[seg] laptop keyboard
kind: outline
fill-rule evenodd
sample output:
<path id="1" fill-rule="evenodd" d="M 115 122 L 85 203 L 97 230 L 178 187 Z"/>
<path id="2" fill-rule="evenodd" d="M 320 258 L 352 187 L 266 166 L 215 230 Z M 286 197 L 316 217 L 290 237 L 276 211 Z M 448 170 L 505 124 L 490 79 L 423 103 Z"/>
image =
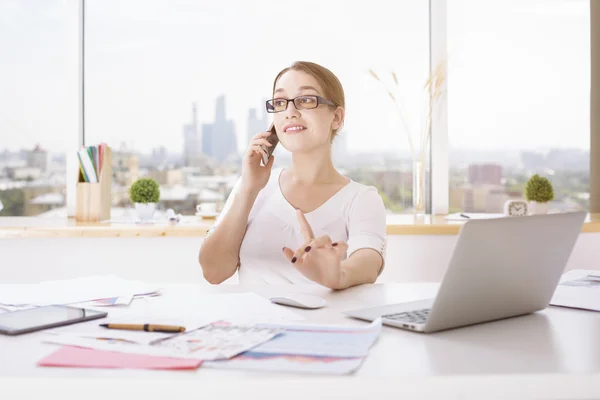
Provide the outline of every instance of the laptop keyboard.
<path id="1" fill-rule="evenodd" d="M 428 316 L 431 309 L 422 309 L 420 310 L 415 310 L 411 311 L 392 314 L 384 315 L 381 317 L 383 318 L 391 320 L 404 322 L 421 324 L 426 322 Z"/>

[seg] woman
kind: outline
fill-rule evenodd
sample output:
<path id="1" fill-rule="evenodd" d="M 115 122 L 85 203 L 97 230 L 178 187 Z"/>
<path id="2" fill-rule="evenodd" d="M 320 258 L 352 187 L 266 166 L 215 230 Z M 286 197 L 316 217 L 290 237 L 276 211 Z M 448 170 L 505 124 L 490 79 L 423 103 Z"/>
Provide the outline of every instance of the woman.
<path id="1" fill-rule="evenodd" d="M 292 153 L 292 164 L 287 168 L 272 171 L 274 156 L 270 157 L 266 165 L 260 165 L 265 146 L 272 146 L 267 139 L 270 132 L 259 133 L 253 138 L 243 159 L 241 176 L 228 199 L 222 212 L 202 244 L 199 257 L 204 276 L 210 283 L 218 284 L 231 277 L 239 269 L 239 283 L 255 282 L 270 283 L 301 283 L 314 282 L 333 289 L 344 289 L 355 285 L 374 282 L 383 269 L 385 254 L 385 208 L 376 188 L 359 184 L 342 175 L 334 168 L 331 155 L 331 144 L 344 122 L 345 100 L 342 85 L 333 73 L 320 65 L 308 62 L 296 62 L 276 75 L 273 87 L 273 99 L 267 102 L 267 111 L 274 114 L 274 126 L 281 146 Z"/>

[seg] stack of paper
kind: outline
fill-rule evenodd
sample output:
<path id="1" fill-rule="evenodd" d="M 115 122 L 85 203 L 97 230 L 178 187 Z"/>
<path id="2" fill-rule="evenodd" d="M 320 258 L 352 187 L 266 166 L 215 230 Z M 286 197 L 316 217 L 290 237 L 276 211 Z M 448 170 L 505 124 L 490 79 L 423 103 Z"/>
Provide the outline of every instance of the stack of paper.
<path id="1" fill-rule="evenodd" d="M 171 335 L 126 331 L 107 332 L 105 337 L 96 337 L 89 335 L 53 332 L 45 337 L 44 342 L 67 345 L 39 362 L 40 366 L 65 366 L 139 368 L 190 368 L 189 360 L 203 361 L 202 365 L 212 368 L 256 370 L 260 371 L 341 374 L 347 374 L 358 370 L 381 331 L 381 319 L 368 325 L 356 327 L 312 325 L 281 325 L 261 324 L 254 326 L 246 326 L 223 323 L 209 324 L 183 334 Z M 86 352 L 64 349 L 72 346 L 86 348 Z"/>
<path id="2" fill-rule="evenodd" d="M 241 369 L 280 372 L 347 374 L 353 372 L 359 368 L 371 347 L 378 337 L 381 331 L 381 318 L 368 325 L 361 327 L 329 326 L 313 325 L 296 326 L 284 325 L 264 325 L 268 327 L 285 329 L 285 332 L 268 342 L 229 360 L 204 363 L 205 367 L 231 369 Z"/>
<path id="3" fill-rule="evenodd" d="M 107 329 L 99 327 L 97 323 L 80 324 L 62 327 L 47 331 L 42 340 L 47 343 L 84 348 L 100 352 L 97 358 L 109 357 L 103 352 L 173 359 L 211 360 L 228 359 L 266 342 L 282 332 L 282 328 L 266 326 L 253 326 L 259 322 L 280 323 L 305 319 L 290 310 L 273 304 L 268 300 L 253 293 L 187 296 L 184 301 L 177 301 L 178 307 L 174 308 L 172 303 L 159 301 L 140 304 L 132 310 L 126 309 L 118 311 L 118 317 L 112 316 L 102 323 L 122 323 L 141 324 L 146 323 L 185 326 L 187 333 L 176 335 L 152 332 Z M 57 356 L 51 359 L 51 364 L 58 365 L 57 359 L 63 361 L 64 366 L 74 365 L 83 366 L 80 358 L 72 359 L 79 353 L 57 351 Z M 91 367 L 96 366 L 96 354 L 92 352 L 93 357 L 89 357 Z M 233 324 L 211 323 L 221 320 L 227 320 Z M 50 365 L 44 359 L 42 365 Z"/>
<path id="4" fill-rule="evenodd" d="M 107 299 L 124 296 L 133 296 L 150 295 L 158 293 L 160 289 L 140 281 L 131 281 L 122 279 L 116 276 L 92 276 L 67 280 L 48 281 L 37 284 L 0 284 L 0 305 L 14 306 L 31 305 L 73 304 L 103 299 Z"/>
<path id="5" fill-rule="evenodd" d="M 199 360 L 222 360 L 231 358 L 268 341 L 284 331 L 280 328 L 233 325 L 210 324 L 205 326 L 178 334 L 147 340 L 153 336 L 147 335 L 144 339 L 140 336 L 133 340 L 115 339 L 113 334 L 108 333 L 103 337 L 92 337 L 76 336 L 64 333 L 60 334 L 50 333 L 44 337 L 44 342 L 105 351 L 136 355 Z"/>

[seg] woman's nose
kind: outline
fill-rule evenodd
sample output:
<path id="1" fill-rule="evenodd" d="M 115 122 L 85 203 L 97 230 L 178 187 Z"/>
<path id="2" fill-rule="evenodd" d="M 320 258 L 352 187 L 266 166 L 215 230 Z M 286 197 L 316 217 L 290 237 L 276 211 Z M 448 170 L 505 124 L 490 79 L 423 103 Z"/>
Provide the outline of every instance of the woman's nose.
<path id="1" fill-rule="evenodd" d="M 287 108 L 284 112 L 286 118 L 291 118 L 292 116 L 296 116 L 296 118 L 299 114 L 299 113 L 294 104 L 293 101 L 289 101 L 287 107 Z"/>

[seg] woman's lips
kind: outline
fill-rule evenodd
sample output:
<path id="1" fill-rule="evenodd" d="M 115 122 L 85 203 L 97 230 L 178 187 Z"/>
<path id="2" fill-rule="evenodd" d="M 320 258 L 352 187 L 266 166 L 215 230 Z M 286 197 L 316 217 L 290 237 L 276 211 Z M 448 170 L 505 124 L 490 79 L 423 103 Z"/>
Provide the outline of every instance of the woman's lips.
<path id="1" fill-rule="evenodd" d="M 284 128 L 284 132 L 289 134 L 293 134 L 301 132 L 307 129 L 306 128 L 306 127 L 302 125 L 294 124 L 289 124 L 291 125 L 286 125 Z"/>

